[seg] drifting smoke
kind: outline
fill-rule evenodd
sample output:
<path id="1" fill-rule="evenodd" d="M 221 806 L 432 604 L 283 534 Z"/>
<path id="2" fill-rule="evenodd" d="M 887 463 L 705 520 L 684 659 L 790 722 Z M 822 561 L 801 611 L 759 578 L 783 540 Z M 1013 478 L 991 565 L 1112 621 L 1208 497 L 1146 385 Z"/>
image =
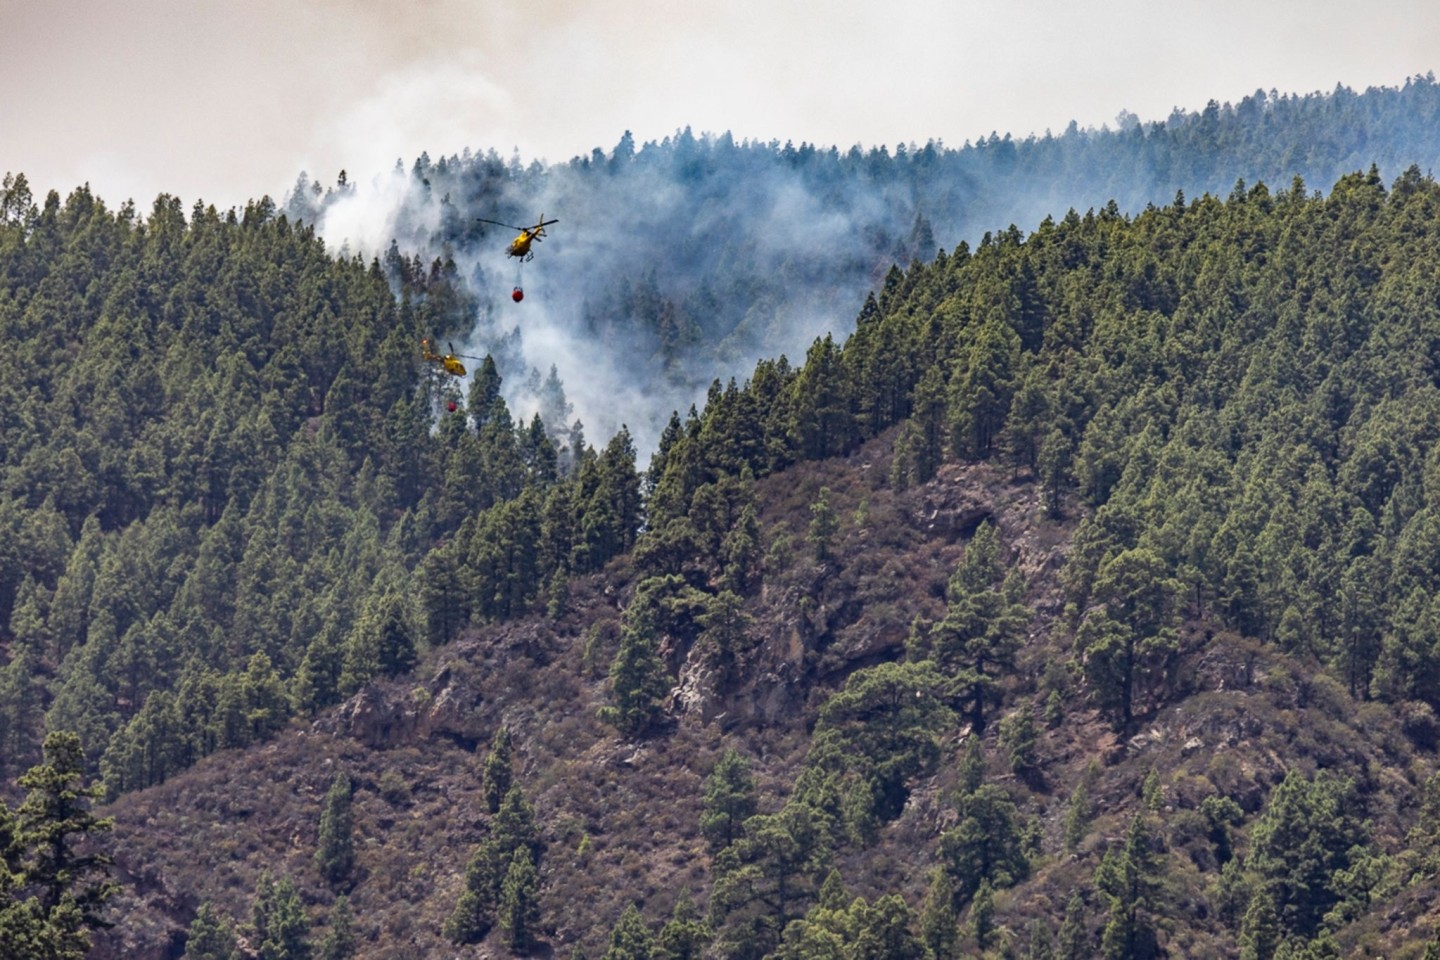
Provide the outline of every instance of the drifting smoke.
<path id="1" fill-rule="evenodd" d="M 732 141 L 730 135 L 694 137 L 689 130 L 637 147 L 627 133 L 614 148 L 551 166 L 485 153 L 420 160 L 364 187 L 319 191 L 302 179 L 285 209 L 315 224 L 332 247 L 377 256 L 393 244 L 406 255 L 452 258 L 478 304 L 462 352 L 495 355 L 512 412 L 525 419 L 545 406 L 547 372 L 553 369 L 586 436 L 599 446 L 625 424 L 643 457 L 653 450 L 669 414 L 700 406 L 713 379 L 744 381 L 759 359 L 785 355 L 797 363 L 816 336 L 848 334 L 867 292 L 881 283 L 887 271 L 1015 223 L 1031 230 L 1046 217 L 1101 208 L 1113 200 L 1125 214 L 1172 202 L 1178 192 L 1227 194 L 1238 180 L 1284 188 L 1298 175 L 1313 189 L 1374 164 L 1389 179 L 1413 163 L 1430 170 L 1440 159 L 1440 133 L 1425 119 L 1440 111 L 1440 87 L 1428 76 L 1408 80 L 1404 88 L 1289 96 L 1264 94 L 1147 124 L 1122 111 L 1116 131 L 1069 128 L 1062 135 L 1020 140 L 994 135 L 956 150 L 939 143 L 868 151 Z M 523 227 L 543 216 L 559 219 L 524 267 L 504 254 L 515 232 L 477 222 L 481 217 Z M 1352 132 L 1352 139 L 1316 144 L 1312 131 L 1318 123 Z M 509 298 L 515 285 L 524 287 L 523 303 Z M 567 427 L 546 420 L 553 434 Z"/>
<path id="2" fill-rule="evenodd" d="M 527 420 L 541 405 L 536 385 L 553 367 L 587 437 L 600 446 L 625 424 L 643 457 L 653 450 L 671 413 L 701 405 L 712 380 L 745 379 L 762 357 L 801 357 L 814 338 L 851 327 L 869 286 L 897 259 L 910 260 L 903 238 L 914 218 L 913 204 L 868 185 L 827 183 L 771 145 L 736 145 L 727 138 L 693 138 L 687 133 L 635 150 L 627 138 L 614 151 L 547 168 L 489 155 L 418 161 L 362 187 L 349 186 L 307 205 L 314 188 L 301 183 L 286 208 L 315 224 L 333 249 L 378 256 L 393 242 L 403 252 L 452 258 L 480 306 L 460 352 L 495 356 L 513 414 Z M 514 231 L 477 222 L 482 217 L 523 227 L 543 216 L 559 220 L 534 247 L 535 259 L 525 265 L 505 255 Z M 523 303 L 510 300 L 514 286 L 524 287 Z"/>

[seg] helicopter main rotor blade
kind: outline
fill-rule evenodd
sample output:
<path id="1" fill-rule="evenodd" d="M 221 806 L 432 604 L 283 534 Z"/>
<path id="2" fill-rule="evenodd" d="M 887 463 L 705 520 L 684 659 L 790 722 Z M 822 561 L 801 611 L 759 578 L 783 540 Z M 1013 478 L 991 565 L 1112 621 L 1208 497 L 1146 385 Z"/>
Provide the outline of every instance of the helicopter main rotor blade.
<path id="1" fill-rule="evenodd" d="M 513 226 L 505 223 L 484 218 L 476 218 L 477 222 L 487 223 L 502 226 L 508 229 L 524 231 L 529 228 Z"/>

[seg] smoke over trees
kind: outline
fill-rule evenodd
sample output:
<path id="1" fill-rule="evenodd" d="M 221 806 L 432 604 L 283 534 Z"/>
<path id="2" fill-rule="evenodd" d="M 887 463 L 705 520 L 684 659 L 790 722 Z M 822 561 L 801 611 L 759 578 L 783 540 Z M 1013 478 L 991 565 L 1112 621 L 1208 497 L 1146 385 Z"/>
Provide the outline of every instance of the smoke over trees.
<path id="1" fill-rule="evenodd" d="M 542 372 L 555 368 L 576 414 L 602 443 L 626 423 L 642 455 L 653 451 L 670 413 L 701 403 L 712 380 L 749 376 L 760 357 L 800 357 L 816 337 L 848 334 L 867 291 L 881 287 L 891 265 L 930 260 L 938 250 L 978 242 L 985 233 L 1113 203 L 1123 214 L 1169 203 L 1178 193 L 1225 195 L 1238 179 L 1286 187 L 1296 176 L 1311 184 L 1331 184 L 1347 172 L 1375 165 L 1387 180 L 1415 162 L 1423 169 L 1440 159 L 1440 137 L 1426 119 L 1440 109 L 1440 86 L 1427 74 L 1398 87 L 1289 96 L 1260 90 L 1236 104 L 1217 104 L 1148 123 L 1122 110 L 1113 129 L 1079 129 L 1022 138 L 992 133 L 953 149 L 941 143 L 839 148 L 681 131 L 658 142 L 637 143 L 627 130 L 614 147 L 550 166 L 487 150 L 432 159 L 427 153 L 362 187 L 345 172 L 329 190 L 302 173 L 283 210 L 314 224 L 334 247 L 373 254 L 385 250 L 391 271 L 412 253 L 420 264 L 452 257 L 477 304 L 467 353 L 495 354 L 511 406 L 526 419 L 540 411 L 553 436 L 565 443 L 565 427 L 544 403 Z M 560 218 L 525 267 L 504 256 L 511 233 L 477 221 L 479 216 L 523 227 L 542 215 Z M 517 284 L 528 293 L 521 307 L 508 297 Z"/>

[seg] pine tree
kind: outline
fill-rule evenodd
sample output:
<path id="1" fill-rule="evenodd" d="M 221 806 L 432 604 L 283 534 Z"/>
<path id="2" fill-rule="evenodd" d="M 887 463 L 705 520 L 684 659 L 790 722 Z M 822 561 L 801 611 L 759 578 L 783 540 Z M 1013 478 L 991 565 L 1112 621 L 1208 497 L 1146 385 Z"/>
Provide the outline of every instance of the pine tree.
<path id="1" fill-rule="evenodd" d="M 1265 890 L 1259 890 L 1253 896 L 1242 922 L 1239 938 L 1240 960 L 1271 960 L 1283 938 L 1273 899 Z"/>
<path id="2" fill-rule="evenodd" d="M 1023 960 L 1055 960 L 1055 948 L 1052 937 L 1050 926 L 1048 922 L 1037 918 L 1028 925 L 1027 932 L 1028 945 Z"/>
<path id="3" fill-rule="evenodd" d="M 1067 902 L 1065 914 L 1057 939 L 1055 960 L 1094 960 L 1093 939 L 1088 924 L 1084 899 L 1077 889 Z"/>
<path id="4" fill-rule="evenodd" d="M 713 938 L 713 931 L 700 914 L 688 893 L 683 893 L 675 904 L 671 917 L 662 928 L 656 940 L 657 952 L 666 960 L 701 960 L 707 946 Z"/>
<path id="5" fill-rule="evenodd" d="M 355 956 L 358 944 L 354 928 L 353 914 L 348 897 L 342 895 L 337 897 L 331 909 L 326 933 L 316 953 L 316 960 L 351 960 Z"/>
<path id="6" fill-rule="evenodd" d="M 350 877 L 354 864 L 354 849 L 352 805 L 353 789 L 349 776 L 344 771 L 337 773 L 326 795 L 319 823 L 319 834 L 314 861 L 321 876 L 332 885 L 343 885 Z"/>
<path id="7" fill-rule="evenodd" d="M 339 702 L 345 649 L 338 625 L 333 618 L 326 621 L 310 640 L 293 682 L 292 693 L 297 707 L 312 716 L 327 707 Z"/>
<path id="8" fill-rule="evenodd" d="M 726 749 L 704 782 L 703 811 L 698 825 L 713 855 L 731 845 L 742 833 L 742 823 L 757 811 L 756 787 L 748 761 L 743 755 L 732 749 Z"/>
<path id="9" fill-rule="evenodd" d="M 829 561 L 835 536 L 839 528 L 839 522 L 835 511 L 831 504 L 831 492 L 828 487 L 822 487 L 816 499 L 810 506 L 811 519 L 806 536 L 811 545 L 816 560 L 823 563 Z"/>
<path id="10" fill-rule="evenodd" d="M 185 948 L 185 960 L 239 960 L 240 955 L 233 921 L 217 911 L 209 900 L 201 904 L 189 928 Z"/>
<path id="11" fill-rule="evenodd" d="M 91 810 L 104 789 L 84 784 L 84 761 L 79 738 L 72 733 L 52 732 L 43 743 L 44 762 L 28 771 L 17 783 L 28 792 L 14 816 L 14 843 L 24 854 L 19 863 L 26 887 L 38 891 L 38 908 L 48 921 L 55 922 L 63 914 L 69 923 L 92 929 L 104 923 L 98 912 L 120 888 L 108 878 L 113 857 L 92 847 L 92 838 L 113 828 L 113 820 L 97 818 Z M 88 935 L 81 929 L 75 932 L 88 941 Z"/>
<path id="12" fill-rule="evenodd" d="M 1000 724 L 1000 743 L 1007 753 L 1009 766 L 1013 772 L 1023 775 L 1035 769 L 1037 762 L 1036 752 L 1038 737 L 1033 711 L 1027 702 L 1018 710 L 1003 719 Z"/>
<path id="13" fill-rule="evenodd" d="M 742 508 L 734 525 L 725 535 L 720 548 L 722 567 L 720 582 L 722 589 L 746 596 L 759 580 L 758 571 L 761 553 L 761 536 L 756 507 L 753 503 L 747 503 Z"/>
<path id="14" fill-rule="evenodd" d="M 0 667 L 0 772 L 12 776 L 38 758 L 38 746 L 39 718 L 43 716 L 43 691 L 37 668 L 36 657 L 28 647 L 17 646 L 9 663 Z"/>
<path id="15" fill-rule="evenodd" d="M 498 813 L 502 803 L 512 784 L 512 738 L 508 727 L 502 726 L 496 731 L 482 769 L 482 791 L 489 812 L 493 814 Z"/>
<path id="16" fill-rule="evenodd" d="M 988 718 L 988 707 L 998 701 L 999 677 L 1012 668 L 1030 614 L 1023 601 L 1024 583 L 1016 573 L 1006 574 L 1000 555 L 1000 542 L 994 526 L 987 520 L 976 530 L 947 586 L 947 608 L 945 617 L 929 629 L 928 636 L 916 640 L 913 647 L 955 678 L 966 692 L 971 722 L 976 732 L 984 731 Z"/>
<path id="17" fill-rule="evenodd" d="M 830 861 L 833 844 L 833 823 L 826 814 L 803 803 L 791 802 L 774 815 L 757 814 L 746 821 L 745 836 L 716 856 L 716 878 L 711 901 L 711 909 L 722 951 L 739 942 L 764 951 L 778 943 L 779 934 L 789 922 L 803 915 L 802 905 L 814 899 Z"/>
<path id="18" fill-rule="evenodd" d="M 1159 888 L 1159 864 L 1151 848 L 1153 843 L 1146 814 L 1143 810 L 1133 818 L 1124 845 L 1108 852 L 1094 875 L 1096 886 L 1109 903 L 1109 919 L 1102 933 L 1102 956 L 1107 960 L 1148 960 L 1159 953 L 1152 914 L 1157 908 L 1155 898 Z"/>
<path id="19" fill-rule="evenodd" d="M 252 912 L 253 935 L 250 940 L 256 947 L 260 960 L 311 960 L 311 947 L 308 940 L 309 922 L 298 892 L 292 879 L 287 876 L 276 882 L 266 870 L 258 880 Z"/>
<path id="20" fill-rule="evenodd" d="M 911 422 L 914 426 L 910 434 L 914 481 L 921 484 L 929 482 L 939 470 L 944 455 L 945 405 L 943 377 L 940 365 L 932 365 L 924 373 L 915 388 L 913 400 L 914 408 Z"/>
<path id="21" fill-rule="evenodd" d="M 1092 760 L 1076 784 L 1067 805 L 1063 825 L 1063 842 L 1065 851 L 1073 853 L 1088 831 L 1093 814 L 1090 794 L 1094 781 L 1099 773 L 1099 766 L 1097 761 Z"/>
<path id="22" fill-rule="evenodd" d="M 393 676 L 413 668 L 417 656 L 413 634 L 410 627 L 405 598 L 397 592 L 390 592 L 370 599 L 346 641 L 339 684 L 342 695 L 351 695 L 378 675 Z"/>
<path id="23" fill-rule="evenodd" d="M 917 457 L 916 448 L 919 441 L 918 430 L 913 420 L 906 421 L 894 443 L 889 479 L 890 487 L 897 493 L 903 493 L 910 487 L 915 478 Z"/>
<path id="24" fill-rule="evenodd" d="M 744 609 L 744 604 L 740 596 L 728 590 L 724 590 L 707 600 L 705 612 L 697 619 L 702 630 L 698 643 L 703 646 L 707 658 L 720 674 L 717 683 L 721 689 L 736 678 L 740 655 L 751 646 L 747 632 L 752 620 Z"/>
<path id="25" fill-rule="evenodd" d="M 937 960 L 951 960 L 956 957 L 959 934 L 959 918 L 955 910 L 955 891 L 948 871 L 942 868 L 935 868 L 931 873 L 931 878 L 922 909 L 920 921 L 921 937 L 931 955 Z"/>
<path id="26" fill-rule="evenodd" d="M 532 865 L 538 861 L 542 850 L 533 812 L 519 784 L 512 784 L 494 820 L 491 835 L 477 845 L 466 867 L 464 888 L 443 928 L 444 937 L 457 944 L 475 943 L 484 938 L 499 919 L 505 881 L 517 851 L 525 850 Z"/>
<path id="27" fill-rule="evenodd" d="M 1121 730 L 1132 725 L 1135 699 L 1142 681 L 1163 679 L 1169 672 L 1177 645 L 1175 628 L 1182 586 L 1169 573 L 1164 561 L 1148 548 L 1125 550 L 1101 565 L 1094 584 L 1093 597 L 1102 605 L 1088 612 L 1077 633 L 1076 643 L 1082 652 L 1086 677 Z"/>
<path id="28" fill-rule="evenodd" d="M 602 955 L 602 960 L 653 960 L 655 953 L 654 937 L 635 904 L 630 903 L 612 928 L 608 950 Z"/>
<path id="29" fill-rule="evenodd" d="M 532 855 L 528 847 L 522 846 L 515 850 L 502 883 L 498 914 L 498 925 L 511 949 L 524 952 L 534 943 L 540 921 L 539 882 Z"/>
<path id="30" fill-rule="evenodd" d="M 534 812 L 519 783 L 513 783 L 504 798 L 494 820 L 492 836 L 501 846 L 504 851 L 503 861 L 499 865 L 502 875 L 514 850 L 523 847 L 529 849 L 534 859 L 538 862 L 542 849 Z"/>
<path id="31" fill-rule="evenodd" d="M 663 700 L 670 688 L 668 675 L 655 650 L 655 639 L 648 614 L 642 624 L 626 623 L 622 629 L 620 648 L 611 666 L 610 673 L 612 703 L 600 709 L 599 716 L 602 721 L 610 724 L 626 736 L 633 737 L 643 735 L 660 719 L 664 711 Z"/>
<path id="32" fill-rule="evenodd" d="M 982 951 L 988 948 L 995 934 L 993 890 L 988 880 L 981 880 L 971 905 L 970 918 L 970 926 L 976 942 Z"/>
<path id="33" fill-rule="evenodd" d="M 1272 793 L 1251 834 L 1251 854 L 1247 866 L 1269 895 L 1285 932 L 1307 938 L 1314 936 L 1327 912 L 1340 900 L 1334 880 L 1337 872 L 1348 868 L 1366 843 L 1367 826 L 1358 815 L 1354 782 L 1322 771 L 1310 779 L 1293 769 Z"/>
<path id="34" fill-rule="evenodd" d="M 1013 801 L 1002 787 L 995 784 L 982 784 L 972 793 L 961 798 L 959 804 L 960 819 L 955 826 L 941 834 L 939 843 L 941 863 L 954 884 L 958 902 L 963 904 L 977 893 L 981 884 L 988 883 L 992 889 L 1010 886 L 1028 877 L 1029 865 L 1022 840 L 1018 811 Z"/>

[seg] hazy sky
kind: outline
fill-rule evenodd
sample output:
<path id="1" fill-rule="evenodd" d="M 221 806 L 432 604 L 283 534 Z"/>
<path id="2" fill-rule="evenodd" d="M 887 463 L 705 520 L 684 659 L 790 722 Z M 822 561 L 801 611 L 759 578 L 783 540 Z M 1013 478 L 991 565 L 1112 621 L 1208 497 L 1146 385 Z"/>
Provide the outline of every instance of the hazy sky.
<path id="1" fill-rule="evenodd" d="M 25 172 L 39 192 L 90 183 L 112 206 L 133 197 L 144 211 L 161 191 L 226 207 L 265 193 L 280 199 L 302 169 L 328 184 L 343 167 L 361 182 L 426 149 L 433 157 L 472 148 L 558 163 L 598 146 L 608 151 L 628 127 L 640 141 L 663 138 L 680 128 L 842 147 L 942 140 L 953 147 L 994 131 L 1024 134 L 1110 122 L 1124 108 L 1149 121 L 1265 89 L 1297 93 L 1403 83 L 1406 77 L 1440 68 L 1440 5 L 1431 0 L 1283 0 L 1279 2 L 1116 0 L 688 0 L 65 0 L 0 0 L 0 171 Z"/>

